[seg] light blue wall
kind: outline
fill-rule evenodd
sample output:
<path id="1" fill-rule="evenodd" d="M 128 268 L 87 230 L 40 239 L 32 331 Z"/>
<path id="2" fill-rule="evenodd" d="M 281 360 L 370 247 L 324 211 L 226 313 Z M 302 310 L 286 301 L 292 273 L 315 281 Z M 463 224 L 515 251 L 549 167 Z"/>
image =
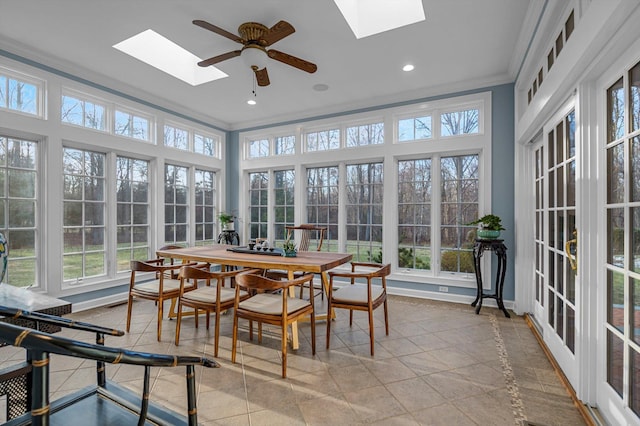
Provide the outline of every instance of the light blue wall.
<path id="1" fill-rule="evenodd" d="M 492 95 L 492 182 L 492 213 L 500 216 L 506 229 L 501 235 L 508 249 L 507 253 L 508 258 L 503 297 L 507 300 L 514 300 L 515 292 L 513 252 L 508 250 L 515 247 L 514 228 L 514 85 L 510 84 L 481 88 L 398 103 L 376 106 L 363 109 L 340 112 L 297 121 L 291 121 L 264 126 L 238 130 L 227 133 L 226 184 L 226 210 L 238 210 L 239 206 L 240 183 L 239 157 L 240 159 L 239 134 L 246 131 L 324 119 L 429 101 L 490 91 Z M 438 285 L 389 280 L 388 286 L 408 289 L 438 292 Z M 471 296 L 475 295 L 475 289 L 449 287 L 449 293 Z M 497 261 L 494 265 L 490 282 L 495 283 Z M 488 281 L 486 275 L 483 280 Z"/>

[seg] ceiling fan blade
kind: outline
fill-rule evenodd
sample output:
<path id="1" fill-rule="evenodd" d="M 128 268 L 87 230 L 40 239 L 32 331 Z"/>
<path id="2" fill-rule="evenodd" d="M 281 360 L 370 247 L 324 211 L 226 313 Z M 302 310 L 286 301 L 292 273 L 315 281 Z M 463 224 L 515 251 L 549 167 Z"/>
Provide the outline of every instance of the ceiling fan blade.
<path id="1" fill-rule="evenodd" d="M 206 67 L 223 61 L 240 55 L 241 54 L 241 50 L 237 50 L 235 51 L 227 52 L 227 53 L 210 58 L 202 61 L 198 62 L 198 65 L 202 67 Z"/>
<path id="2" fill-rule="evenodd" d="M 202 20 L 194 20 L 193 23 L 194 24 L 208 30 L 227 38 L 239 43 L 243 43 L 243 39 L 238 36 L 223 29 L 207 22 Z"/>
<path id="3" fill-rule="evenodd" d="M 270 82 L 266 67 L 262 69 L 258 69 L 258 67 L 256 66 L 251 66 L 254 71 L 256 78 L 256 79 L 258 86 L 267 86 L 271 83 Z"/>
<path id="4" fill-rule="evenodd" d="M 267 52 L 268 56 L 273 59 L 277 60 L 286 64 L 307 72 L 309 73 L 313 73 L 317 70 L 317 66 L 315 64 L 288 54 L 272 49 Z"/>
<path id="5" fill-rule="evenodd" d="M 271 27 L 268 32 L 261 37 L 261 40 L 264 44 L 264 46 L 268 46 L 275 43 L 280 40 L 294 33 L 295 31 L 294 27 L 289 23 L 285 21 L 281 20 Z"/>

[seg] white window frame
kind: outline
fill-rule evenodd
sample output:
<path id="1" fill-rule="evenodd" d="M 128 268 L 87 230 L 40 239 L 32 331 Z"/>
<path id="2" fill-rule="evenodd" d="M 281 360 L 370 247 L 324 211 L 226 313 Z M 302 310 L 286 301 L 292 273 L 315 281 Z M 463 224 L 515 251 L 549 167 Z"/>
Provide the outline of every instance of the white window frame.
<path id="1" fill-rule="evenodd" d="M 397 262 L 397 160 L 431 157 L 440 162 L 440 157 L 477 154 L 479 163 L 479 214 L 491 213 L 491 110 L 491 92 L 480 93 L 344 116 L 305 123 L 242 133 L 238 136 L 246 156 L 240 160 L 241 186 L 248 193 L 247 173 L 269 171 L 286 168 L 295 170 L 296 177 L 295 194 L 296 223 L 306 222 L 306 168 L 338 165 L 341 174 L 339 198 L 345 197 L 343 174 L 348 163 L 383 161 L 385 178 L 383 224 L 383 261 L 392 263 L 392 272 L 390 279 L 428 284 L 441 284 L 472 289 L 477 288 L 474 273 L 434 273 L 439 267 L 428 271 L 398 270 Z M 246 155 L 247 140 L 268 139 L 272 134 L 297 134 L 296 146 L 299 150 L 295 156 L 275 156 L 249 159 Z M 472 108 L 479 109 L 478 133 L 440 137 L 440 113 L 468 110 Z M 345 148 L 345 128 L 380 121 L 381 116 L 384 123 L 385 144 Z M 430 115 L 432 120 L 431 138 L 413 141 L 397 142 L 397 119 Z M 310 152 L 303 149 L 307 132 L 340 129 L 340 149 Z M 339 249 L 344 251 L 346 226 L 344 212 L 339 212 Z M 433 201 L 436 221 L 432 221 L 432 233 L 439 233 L 439 199 Z M 239 212 L 247 212 L 247 200 L 244 195 L 239 201 Z M 273 226 L 269 217 L 269 237 L 272 241 L 280 236 L 272 236 Z M 440 245 L 432 245 L 434 253 L 440 254 Z M 490 266 L 491 256 L 484 256 L 483 262 Z M 434 188 L 441 177 L 434 174 Z M 270 203 L 268 213 L 274 212 Z M 248 235 L 246 228 L 240 235 Z M 240 217 L 240 224 L 245 219 Z"/>
<path id="2" fill-rule="evenodd" d="M 63 125 L 81 128 L 102 133 L 107 133 L 111 132 L 111 113 L 112 109 L 110 104 L 106 100 L 93 96 L 74 90 L 66 88 L 63 88 L 60 98 L 60 121 Z M 63 121 L 62 116 L 63 99 L 65 96 L 73 98 L 83 103 L 83 116 L 82 118 L 83 124 L 76 124 L 71 122 Z M 102 106 L 104 109 L 104 128 L 101 129 L 88 126 L 85 125 L 84 114 L 84 105 L 88 102 L 98 106 Z"/>
<path id="3" fill-rule="evenodd" d="M 46 81 L 36 77 L 0 66 L 0 75 L 9 79 L 13 79 L 25 83 L 31 84 L 35 86 L 37 90 L 36 99 L 36 113 L 34 114 L 10 108 L 8 106 L 0 108 L 0 110 L 8 111 L 17 114 L 23 115 L 29 117 L 37 117 L 42 119 L 46 119 Z"/>

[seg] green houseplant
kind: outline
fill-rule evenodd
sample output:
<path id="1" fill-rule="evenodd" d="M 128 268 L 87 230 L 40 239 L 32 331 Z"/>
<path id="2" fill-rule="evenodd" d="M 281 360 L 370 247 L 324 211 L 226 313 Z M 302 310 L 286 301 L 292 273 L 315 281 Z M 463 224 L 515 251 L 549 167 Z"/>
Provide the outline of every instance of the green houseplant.
<path id="1" fill-rule="evenodd" d="M 230 224 L 234 222 L 235 216 L 232 214 L 224 212 L 220 212 L 218 215 L 218 219 L 222 226 L 223 230 L 227 230 L 230 229 Z"/>
<path id="2" fill-rule="evenodd" d="M 478 229 L 477 234 L 478 238 L 483 239 L 495 239 L 499 237 L 501 230 L 505 230 L 501 223 L 501 219 L 498 215 L 488 214 L 474 221 L 467 223 L 467 225 L 478 225 Z"/>
<path id="3" fill-rule="evenodd" d="M 296 257 L 296 247 L 294 242 L 288 239 L 284 241 L 283 246 L 283 255 L 286 257 Z"/>

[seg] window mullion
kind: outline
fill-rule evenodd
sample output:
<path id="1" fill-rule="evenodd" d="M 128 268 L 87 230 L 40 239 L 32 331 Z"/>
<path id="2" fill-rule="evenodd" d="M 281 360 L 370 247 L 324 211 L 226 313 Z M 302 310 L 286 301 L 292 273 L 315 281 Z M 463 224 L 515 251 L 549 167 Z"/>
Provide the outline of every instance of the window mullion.
<path id="1" fill-rule="evenodd" d="M 431 202 L 431 273 L 436 276 L 440 275 L 440 262 L 441 240 L 441 190 L 442 186 L 441 177 L 441 156 L 436 154 L 431 157 L 431 179 L 432 183 Z"/>

